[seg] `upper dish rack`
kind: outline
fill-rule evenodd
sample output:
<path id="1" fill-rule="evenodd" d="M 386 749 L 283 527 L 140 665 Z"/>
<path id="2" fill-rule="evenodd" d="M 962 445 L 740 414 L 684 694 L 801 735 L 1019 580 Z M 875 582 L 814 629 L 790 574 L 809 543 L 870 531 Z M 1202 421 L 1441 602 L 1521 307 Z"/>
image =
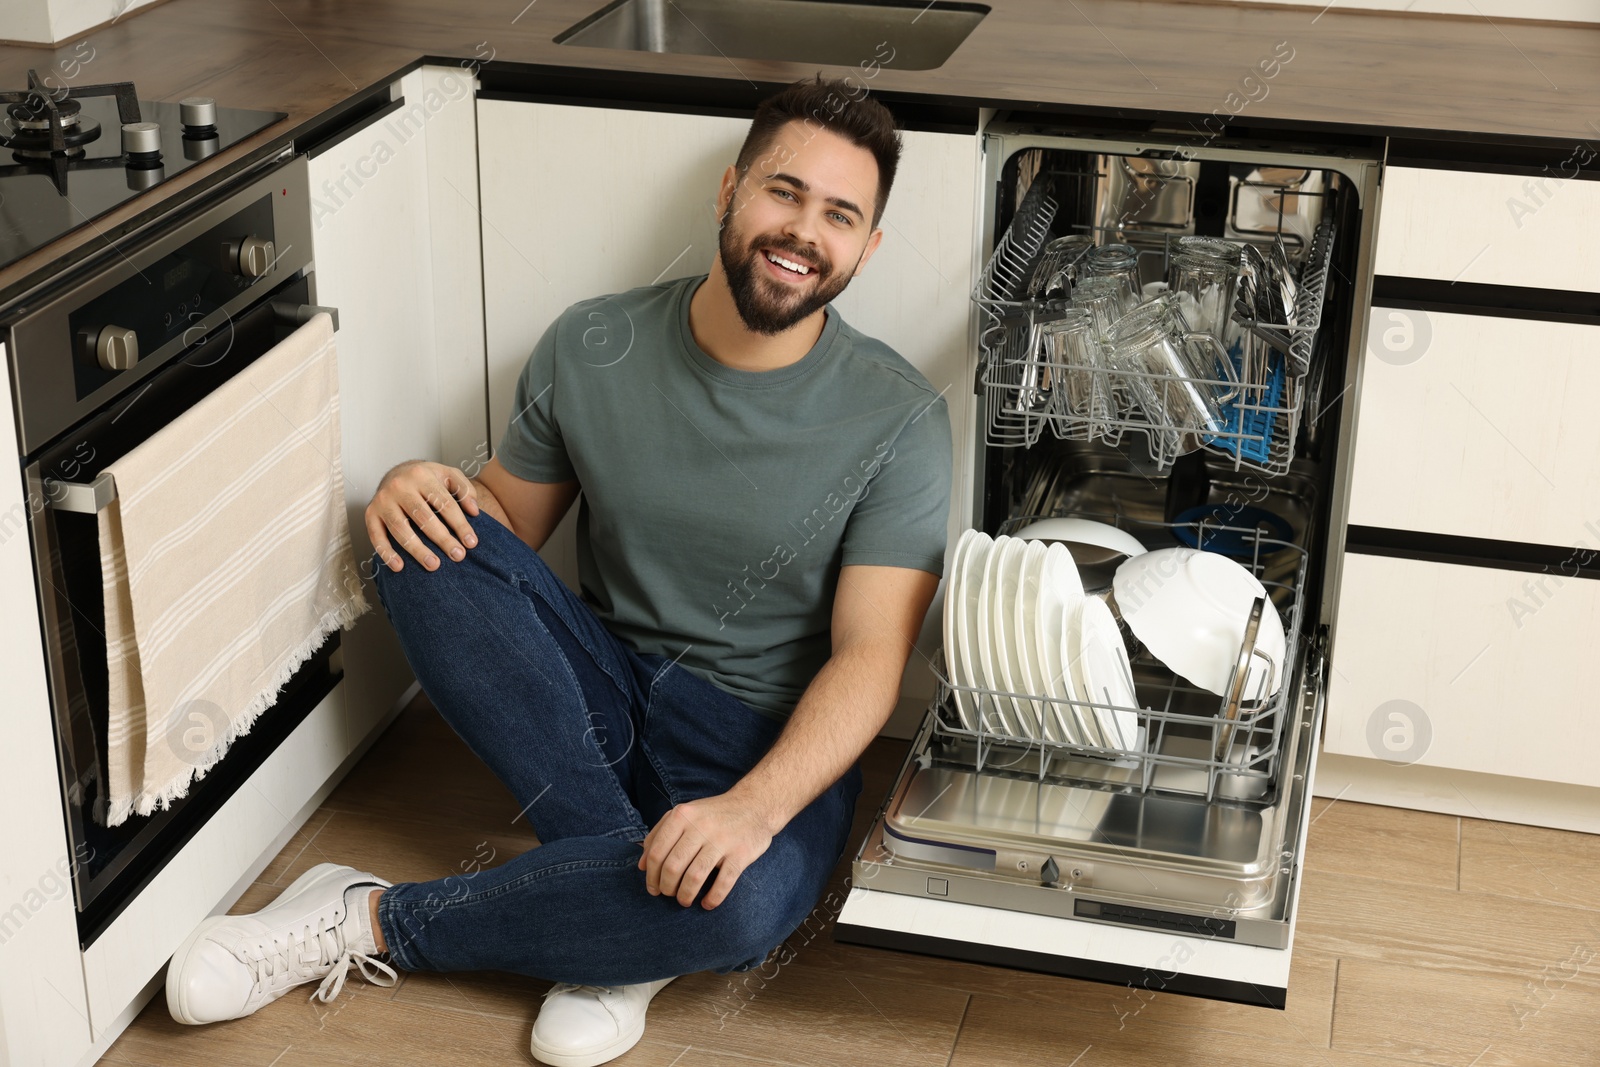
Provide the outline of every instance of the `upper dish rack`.
<path id="1" fill-rule="evenodd" d="M 1209 538 L 1222 533 L 1240 541 L 1249 554 L 1235 557 L 1260 581 L 1284 625 L 1284 663 L 1270 665 L 1282 682 L 1271 695 L 1243 693 L 1238 701 L 1194 687 L 1142 649 L 1133 659 L 1136 693 L 1143 707 L 1128 707 L 956 683 L 942 657 L 934 666 L 936 680 L 934 736 L 942 744 L 945 759 L 983 773 L 1077 782 L 1142 793 L 1166 792 L 1245 801 L 1265 799 L 1277 783 L 1285 749 L 1284 724 L 1290 720 L 1289 703 L 1295 698 L 1309 553 L 1297 544 L 1267 536 L 1266 531 L 1217 522 L 1169 523 L 1115 518 L 1114 522 L 1146 544 L 1205 546 Z M 1027 736 L 995 726 L 1016 718 L 1002 710 L 1000 702 L 1031 704 L 1066 716 L 1093 717 L 1097 711 L 1136 716 L 1139 739 L 1125 748 L 1080 744 L 1051 737 L 1042 720 L 1037 736 Z M 955 704 L 958 692 L 977 713 L 975 726 L 965 726 Z M 1036 516 L 1007 519 L 999 531 L 1009 535 L 1038 520 Z M 1263 653 L 1247 638 L 1239 662 L 1241 668 Z M 1123 640 L 1140 649 L 1122 622 Z"/>
<path id="2" fill-rule="evenodd" d="M 1170 465 L 1179 455 L 1202 447 L 1228 461 L 1234 469 L 1251 468 L 1274 474 L 1286 473 L 1293 460 L 1325 298 L 1333 243 L 1332 221 L 1324 219 L 1316 228 L 1298 273 L 1292 323 L 1231 315 L 1243 339 L 1230 353 L 1237 379 L 1189 377 L 1052 359 L 1040 342 L 1040 322 L 1064 302 L 1031 298 L 1028 288 L 1060 207 L 1045 181 L 1035 179 L 980 274 L 971 297 L 983 311 L 980 382 L 987 397 L 986 440 L 991 445 L 1010 447 L 1034 445 L 1047 426 L 1058 439 L 1100 439 L 1115 446 L 1129 429 L 1143 432 L 1158 470 Z M 1170 395 L 1197 387 L 1226 398 L 1223 421 L 1200 433 L 1194 426 L 1155 419 L 1130 400 L 1140 392 Z M 1114 400 L 1111 410 L 1092 417 L 1071 411 L 1061 402 L 1074 375 L 1101 374 Z M 1159 245 L 1163 277 L 1171 249 L 1171 235 L 1145 233 L 1144 237 Z M 1140 233 L 1124 226 L 1122 235 Z"/>

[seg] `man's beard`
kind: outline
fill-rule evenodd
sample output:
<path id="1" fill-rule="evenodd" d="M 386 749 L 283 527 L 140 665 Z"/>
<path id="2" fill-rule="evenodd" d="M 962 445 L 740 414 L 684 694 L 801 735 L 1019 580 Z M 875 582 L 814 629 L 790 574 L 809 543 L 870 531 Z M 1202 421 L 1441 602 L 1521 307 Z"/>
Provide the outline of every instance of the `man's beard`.
<path id="1" fill-rule="evenodd" d="M 747 242 L 741 241 L 732 224 L 732 205 L 723 217 L 719 235 L 720 258 L 739 315 L 748 330 L 768 336 L 782 333 L 830 302 L 845 289 L 850 279 L 848 273 L 835 277 L 832 263 L 818 249 L 799 249 L 778 235 L 764 235 Z M 784 293 L 790 286 L 765 277 L 763 247 L 811 267 L 814 279 L 808 291 Z"/>

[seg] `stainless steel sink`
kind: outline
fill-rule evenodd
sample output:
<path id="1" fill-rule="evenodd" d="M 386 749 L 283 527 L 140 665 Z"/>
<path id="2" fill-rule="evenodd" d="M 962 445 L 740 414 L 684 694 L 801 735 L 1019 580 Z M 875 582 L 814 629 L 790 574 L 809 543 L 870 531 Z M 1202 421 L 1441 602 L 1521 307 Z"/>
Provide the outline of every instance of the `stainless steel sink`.
<path id="1" fill-rule="evenodd" d="M 873 63 L 894 69 L 925 70 L 940 67 L 990 11 L 986 5 L 935 0 L 930 4 L 918 0 L 860 3 L 837 0 L 617 0 L 555 37 L 557 44 L 629 50 L 854 66 Z"/>

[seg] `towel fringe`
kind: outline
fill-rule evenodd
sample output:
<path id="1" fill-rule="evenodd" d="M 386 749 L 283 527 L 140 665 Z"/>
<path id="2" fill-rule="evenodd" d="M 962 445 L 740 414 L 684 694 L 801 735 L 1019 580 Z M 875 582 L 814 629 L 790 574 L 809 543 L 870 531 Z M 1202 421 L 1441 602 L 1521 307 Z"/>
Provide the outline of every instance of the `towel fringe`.
<path id="1" fill-rule="evenodd" d="M 353 597 L 321 616 L 315 629 L 292 655 L 286 658 L 273 678 L 229 725 L 228 729 L 194 765 L 187 775 L 175 780 L 158 792 L 141 791 L 110 807 L 106 819 L 109 826 L 119 825 L 132 815 L 148 816 L 187 796 L 191 784 L 202 779 L 226 754 L 236 740 L 248 733 L 262 713 L 275 704 L 280 691 L 320 646 L 329 634 L 336 630 L 347 629 L 372 608 L 363 590 L 357 586 Z"/>

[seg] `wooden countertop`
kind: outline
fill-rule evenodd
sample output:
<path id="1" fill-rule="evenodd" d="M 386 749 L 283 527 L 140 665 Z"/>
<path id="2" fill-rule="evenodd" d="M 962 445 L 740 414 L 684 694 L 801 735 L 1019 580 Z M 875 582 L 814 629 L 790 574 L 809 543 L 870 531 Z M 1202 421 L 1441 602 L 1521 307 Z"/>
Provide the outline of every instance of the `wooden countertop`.
<path id="1" fill-rule="evenodd" d="M 1240 119 L 1477 140 L 1548 138 L 1564 146 L 1600 142 L 1600 27 L 1385 14 L 1329 8 L 1322 11 L 1180 0 L 986 0 L 993 10 L 941 68 L 930 71 L 881 70 L 869 83 L 877 90 L 1031 109 L 1087 108 L 1110 114 L 1238 112 Z M 426 57 L 657 73 L 756 83 L 783 83 L 813 73 L 816 65 L 711 57 L 651 54 L 554 45 L 552 37 L 601 6 L 603 0 L 542 0 L 454 5 L 435 0 L 168 0 L 57 48 L 0 45 L 0 86 L 21 88 L 31 67 L 71 84 L 131 80 L 146 100 L 209 94 L 221 105 L 285 111 L 288 119 L 125 205 L 99 225 L 111 237 L 165 199 L 264 149 L 339 102 Z M 45 266 L 100 236 L 81 230 L 0 272 L 0 304 L 20 292 Z M 1292 56 L 1269 81 L 1245 82 L 1273 54 Z"/>

